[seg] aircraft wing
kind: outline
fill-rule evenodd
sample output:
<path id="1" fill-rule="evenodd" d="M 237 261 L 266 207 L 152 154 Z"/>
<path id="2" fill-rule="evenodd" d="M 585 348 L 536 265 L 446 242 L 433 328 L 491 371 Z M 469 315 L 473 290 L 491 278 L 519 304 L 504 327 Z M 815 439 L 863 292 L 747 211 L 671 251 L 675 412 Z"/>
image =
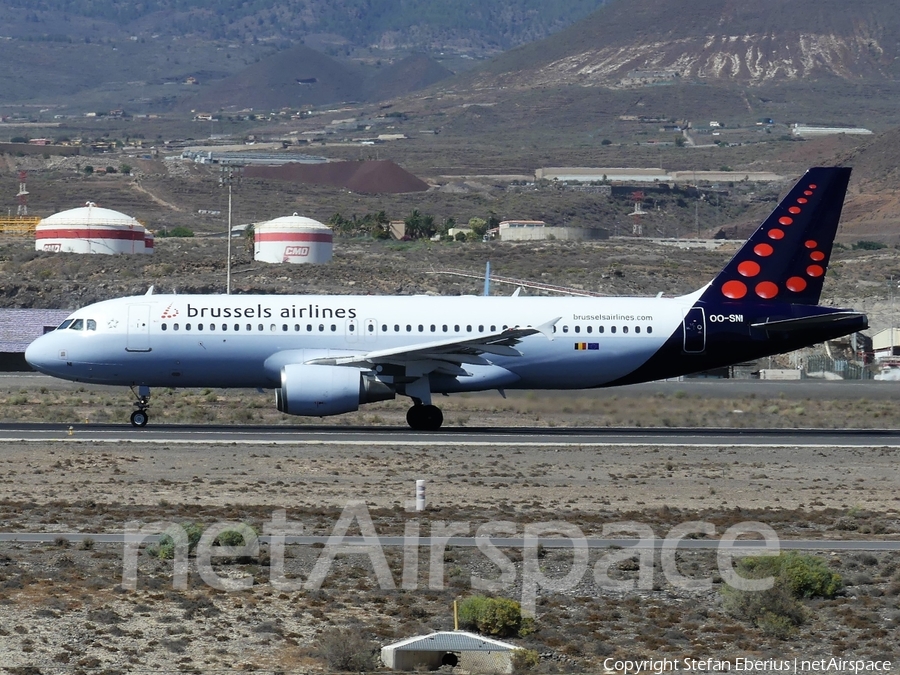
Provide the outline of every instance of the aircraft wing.
<path id="1" fill-rule="evenodd" d="M 433 366 L 424 368 L 430 371 L 437 370 L 456 375 L 462 375 L 466 373 L 460 368 L 461 364 L 489 365 L 490 361 L 483 355 L 518 356 L 522 355 L 514 346 L 525 337 L 541 333 L 552 340 L 553 327 L 562 317 L 558 317 L 538 326 L 514 327 L 469 338 L 452 338 L 387 349 L 375 350 L 366 353 L 339 357 L 319 358 L 309 361 L 310 364 L 351 366 L 370 368 L 380 364 L 407 365 L 417 363 L 421 366 L 430 361 Z"/>

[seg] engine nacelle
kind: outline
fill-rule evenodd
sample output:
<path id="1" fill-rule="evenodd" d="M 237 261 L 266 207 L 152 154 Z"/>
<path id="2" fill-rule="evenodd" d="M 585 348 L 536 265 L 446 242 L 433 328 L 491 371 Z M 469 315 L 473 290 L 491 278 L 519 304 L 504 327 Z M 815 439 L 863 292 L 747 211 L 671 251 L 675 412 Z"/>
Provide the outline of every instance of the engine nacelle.
<path id="1" fill-rule="evenodd" d="M 326 365 L 288 364 L 281 369 L 281 388 L 276 391 L 276 405 L 278 410 L 287 414 L 305 416 L 325 416 L 341 414 L 358 410 L 360 404 L 392 399 L 396 396 L 394 390 L 385 384 L 355 368 Z"/>

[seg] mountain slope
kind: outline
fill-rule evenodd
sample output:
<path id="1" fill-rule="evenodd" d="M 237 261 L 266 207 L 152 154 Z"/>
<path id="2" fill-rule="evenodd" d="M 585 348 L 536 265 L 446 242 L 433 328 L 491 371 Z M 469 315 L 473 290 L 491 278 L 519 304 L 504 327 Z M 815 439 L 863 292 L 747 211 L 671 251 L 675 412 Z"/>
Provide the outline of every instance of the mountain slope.
<path id="1" fill-rule="evenodd" d="M 617 88 L 682 81 L 728 81 L 754 85 L 832 77 L 855 81 L 894 80 L 900 77 L 900 7 L 876 0 L 848 3 L 841 0 L 758 0 L 752 3 L 724 0 L 613 0 L 586 19 L 545 40 L 510 51 L 460 81 L 467 86 L 504 86 L 535 87 L 568 85 L 597 86 Z"/>

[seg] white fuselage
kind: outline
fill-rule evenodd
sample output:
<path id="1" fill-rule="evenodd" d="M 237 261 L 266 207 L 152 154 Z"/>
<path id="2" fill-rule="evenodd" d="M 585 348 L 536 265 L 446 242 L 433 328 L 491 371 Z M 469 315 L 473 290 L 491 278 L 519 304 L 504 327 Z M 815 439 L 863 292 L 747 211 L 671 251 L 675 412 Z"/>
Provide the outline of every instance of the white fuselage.
<path id="1" fill-rule="evenodd" d="M 601 386 L 626 375 L 647 361 L 680 325 L 696 295 L 673 298 L 638 298 L 366 296 L 144 295 L 105 301 L 75 311 L 62 328 L 42 336 L 29 347 L 25 358 L 42 372 L 66 379 L 106 384 L 181 387 L 278 387 L 283 363 L 310 358 L 338 357 L 454 339 L 465 339 L 511 327 L 539 326 L 557 320 L 550 335 L 529 335 L 514 347 L 520 355 L 486 355 L 490 363 L 506 371 L 501 378 L 482 365 L 464 365 L 469 376 L 433 380 L 433 391 L 470 391 L 493 388 L 575 389 Z"/>

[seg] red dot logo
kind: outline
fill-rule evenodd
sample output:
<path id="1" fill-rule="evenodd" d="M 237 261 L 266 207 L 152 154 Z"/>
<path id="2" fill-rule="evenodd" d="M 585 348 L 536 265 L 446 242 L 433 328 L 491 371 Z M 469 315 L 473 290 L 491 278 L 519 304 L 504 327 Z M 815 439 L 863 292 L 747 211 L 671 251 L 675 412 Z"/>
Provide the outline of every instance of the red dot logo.
<path id="1" fill-rule="evenodd" d="M 763 257 L 767 257 L 771 255 L 774 251 L 773 247 L 767 243 L 761 243 L 754 246 L 754 251 L 758 256 Z"/>
<path id="2" fill-rule="evenodd" d="M 736 280 L 732 280 L 724 283 L 721 290 L 724 296 L 735 300 L 743 298 L 747 293 L 747 287 L 743 282 Z"/>
<path id="3" fill-rule="evenodd" d="M 805 247 L 809 249 L 813 249 L 817 248 L 817 242 L 813 240 L 807 240 L 804 244 Z"/>
<path id="4" fill-rule="evenodd" d="M 764 281 L 756 285 L 755 290 L 758 296 L 764 299 L 770 299 L 776 297 L 778 293 L 778 288 L 776 284 L 770 281 Z"/>
<path id="5" fill-rule="evenodd" d="M 788 208 L 789 213 L 796 215 L 797 214 L 801 213 L 801 209 L 796 206 L 792 206 Z"/>
<path id="6" fill-rule="evenodd" d="M 778 221 L 781 225 L 785 226 L 789 226 L 793 223 L 793 219 L 791 217 L 787 216 L 782 216 Z"/>
<path id="7" fill-rule="evenodd" d="M 807 283 L 802 277 L 794 276 L 787 279 L 786 286 L 790 291 L 798 293 L 806 289 Z"/>
<path id="8" fill-rule="evenodd" d="M 825 256 L 824 252 L 818 251 L 814 251 L 810 253 L 810 258 L 814 261 L 819 262 L 824 260 Z"/>
<path id="9" fill-rule="evenodd" d="M 823 267 L 819 265 L 811 265 L 807 267 L 807 274 L 812 277 L 819 277 L 823 276 L 825 271 Z"/>
<path id="10" fill-rule="evenodd" d="M 776 228 L 769 231 L 768 234 L 769 238 L 776 240 L 780 240 L 784 238 L 784 231 Z"/>
<path id="11" fill-rule="evenodd" d="M 738 265 L 738 272 L 745 277 L 753 277 L 759 274 L 761 268 L 759 264 L 754 261 L 744 261 Z"/>

